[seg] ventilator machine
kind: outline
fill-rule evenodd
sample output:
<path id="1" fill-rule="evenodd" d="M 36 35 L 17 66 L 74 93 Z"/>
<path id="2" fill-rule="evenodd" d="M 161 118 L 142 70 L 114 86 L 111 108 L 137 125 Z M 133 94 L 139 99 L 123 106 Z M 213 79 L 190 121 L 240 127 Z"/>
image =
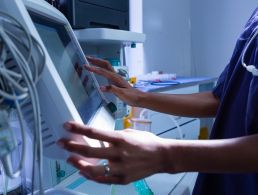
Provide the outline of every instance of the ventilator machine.
<path id="1" fill-rule="evenodd" d="M 103 143 L 80 136 L 70 134 L 63 129 L 64 122 L 72 120 L 96 128 L 114 129 L 114 118 L 112 113 L 114 109 L 99 89 L 99 85 L 94 75 L 83 68 L 87 61 L 69 23 L 63 14 L 43 0 L 1 0 L 0 5 L 0 123 L 0 157 L 1 161 L 0 176 L 0 184 L 4 183 L 4 174 L 18 183 L 13 185 L 13 189 L 19 184 L 23 185 L 21 179 L 14 180 L 22 177 L 22 170 L 25 166 L 25 156 L 31 156 L 26 164 L 26 168 L 32 168 L 31 183 L 26 193 L 44 193 L 44 186 L 51 187 L 51 184 L 43 184 L 44 178 L 48 176 L 43 164 L 44 159 L 55 159 L 55 164 L 57 168 L 59 161 L 66 159 L 70 155 L 55 144 L 61 138 L 71 138 L 83 143 L 102 148 Z M 0 195 L 12 190 L 7 187 L 5 189 L 0 187 Z M 16 161 L 12 156 L 18 149 L 20 155 L 16 156 Z M 17 128 L 13 128 L 12 118 Z M 31 176 L 26 174 L 26 178 Z M 31 163 L 29 167 L 27 163 Z"/>

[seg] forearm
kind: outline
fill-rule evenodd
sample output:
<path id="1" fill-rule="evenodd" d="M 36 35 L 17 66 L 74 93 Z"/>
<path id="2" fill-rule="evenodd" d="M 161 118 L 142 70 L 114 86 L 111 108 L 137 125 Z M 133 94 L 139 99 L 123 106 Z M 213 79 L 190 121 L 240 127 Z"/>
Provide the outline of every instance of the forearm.
<path id="1" fill-rule="evenodd" d="M 160 112 L 174 115 L 190 117 L 212 117 L 216 115 L 217 109 L 219 104 L 219 100 L 210 92 L 203 93 L 189 94 L 183 95 L 171 94 L 149 93 L 141 93 L 138 102 L 137 106 L 146 108 Z"/>
<path id="2" fill-rule="evenodd" d="M 258 144 L 258 135 L 251 136 L 231 139 L 219 140 L 195 141 L 167 140 L 163 141 L 167 144 L 164 145 L 165 151 L 163 155 L 164 163 L 164 172 L 196 172 L 219 173 L 233 173 L 254 172 L 258 172 L 258 154 L 257 150 Z"/>

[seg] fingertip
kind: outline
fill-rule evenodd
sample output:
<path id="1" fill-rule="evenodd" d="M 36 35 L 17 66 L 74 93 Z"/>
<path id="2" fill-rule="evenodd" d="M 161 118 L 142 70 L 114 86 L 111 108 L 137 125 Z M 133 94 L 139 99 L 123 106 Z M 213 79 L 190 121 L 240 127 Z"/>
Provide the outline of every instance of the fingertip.
<path id="1" fill-rule="evenodd" d="M 108 89 L 107 90 L 111 92 L 116 94 L 119 93 L 121 88 L 118 87 L 114 85 L 110 85 Z"/>
<path id="2" fill-rule="evenodd" d="M 56 143 L 59 147 L 64 148 L 65 146 L 64 140 L 62 139 L 58 140 Z"/>
<path id="3" fill-rule="evenodd" d="M 107 87 L 105 86 L 100 86 L 100 90 L 103 92 L 106 92 L 107 91 Z"/>
<path id="4" fill-rule="evenodd" d="M 71 131 L 72 127 L 72 122 L 68 121 L 70 122 L 65 122 L 63 126 L 65 130 L 66 129 L 67 131 Z"/>
<path id="5" fill-rule="evenodd" d="M 91 71 L 94 70 L 94 67 L 91 66 L 87 64 L 84 65 L 84 66 L 87 70 Z"/>
<path id="6" fill-rule="evenodd" d="M 67 163 L 73 165 L 74 159 L 74 158 L 70 156 L 66 161 Z"/>
<path id="7" fill-rule="evenodd" d="M 90 60 L 95 59 L 91 56 L 86 56 L 86 59 Z"/>

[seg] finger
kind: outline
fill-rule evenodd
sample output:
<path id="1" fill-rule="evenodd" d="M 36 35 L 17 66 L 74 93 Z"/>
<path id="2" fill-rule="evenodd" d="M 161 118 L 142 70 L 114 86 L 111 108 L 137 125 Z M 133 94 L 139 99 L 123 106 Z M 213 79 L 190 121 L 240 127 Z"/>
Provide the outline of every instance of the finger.
<path id="1" fill-rule="evenodd" d="M 67 160 L 68 163 L 74 166 L 78 169 L 80 170 L 87 166 L 93 165 L 92 164 L 82 159 L 81 157 L 77 156 L 70 156 Z"/>
<path id="2" fill-rule="evenodd" d="M 105 169 L 103 165 L 99 165 L 95 166 L 93 165 L 89 165 L 87 166 L 86 166 L 81 169 L 80 170 L 80 174 L 81 174 L 90 179 L 95 180 L 96 180 L 104 176 L 106 178 L 116 178 L 120 177 L 118 178 L 124 177 L 118 174 L 116 174 L 115 169 L 112 168 L 114 167 L 110 167 L 110 171 L 108 176 L 105 176 Z"/>
<path id="3" fill-rule="evenodd" d="M 85 66 L 85 67 L 87 70 L 102 76 L 113 82 L 119 86 L 119 87 L 123 87 L 126 88 L 130 86 L 124 79 L 117 74 L 117 73 L 106 70 L 102 68 L 99 68 L 91 66 Z"/>
<path id="4" fill-rule="evenodd" d="M 94 165 L 89 163 L 82 159 L 74 157 L 69 157 L 71 158 L 68 158 L 67 162 L 79 170 L 81 171 L 79 172 L 83 174 L 83 176 L 84 176 L 90 179 L 91 179 L 106 175 L 105 174 L 105 167 L 102 165 Z"/>
<path id="5" fill-rule="evenodd" d="M 87 59 L 90 63 L 94 65 L 105 69 L 110 71 L 115 72 L 115 71 L 109 62 L 106 60 L 98 59 L 100 58 L 87 57 Z"/>
<path id="6" fill-rule="evenodd" d="M 103 176 L 105 173 L 105 169 L 103 165 L 97 165 L 97 166 L 87 162 L 87 161 L 84 160 L 79 158 L 80 157 L 75 157 L 71 156 L 73 157 L 68 158 L 67 162 L 82 172 L 83 172 L 83 176 L 84 176 L 90 179 L 96 177 Z"/>
<path id="7" fill-rule="evenodd" d="M 85 65 L 85 68 L 90 71 L 105 77 L 112 80 L 113 78 L 118 77 L 119 77 L 117 74 L 117 73 L 104 69 L 105 68 L 91 66 Z"/>
<path id="8" fill-rule="evenodd" d="M 60 139 L 58 143 L 65 149 L 70 152 L 75 153 L 81 155 L 85 157 L 91 158 L 110 159 L 115 159 L 119 158 L 119 156 L 114 148 L 109 148 L 111 147 L 105 148 L 97 148 L 91 147 L 87 145 L 77 143 L 73 141 L 64 139 Z"/>
<path id="9" fill-rule="evenodd" d="M 104 130 L 100 130 L 89 127 L 75 122 L 73 121 L 69 121 L 71 122 L 67 122 L 64 124 L 64 128 L 70 132 L 73 133 L 86 136 L 90 138 L 108 142 L 113 143 L 121 142 L 122 141 L 122 137 L 118 132 L 114 131 Z"/>
<path id="10" fill-rule="evenodd" d="M 122 88 L 121 88 L 114 86 L 116 85 L 110 85 L 106 86 L 101 86 L 100 88 L 102 92 L 111 93 L 113 93 L 118 96 L 124 92 L 122 91 L 126 89 Z"/>

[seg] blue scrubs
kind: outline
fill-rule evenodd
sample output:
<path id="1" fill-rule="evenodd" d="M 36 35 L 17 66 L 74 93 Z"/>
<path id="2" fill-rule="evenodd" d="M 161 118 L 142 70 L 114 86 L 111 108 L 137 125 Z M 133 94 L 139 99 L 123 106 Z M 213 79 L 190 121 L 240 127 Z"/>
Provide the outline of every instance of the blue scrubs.
<path id="1" fill-rule="evenodd" d="M 241 58 L 244 49 L 254 33 L 256 28 L 258 27 L 258 7 L 249 20 L 243 33 L 238 40 L 231 60 L 221 75 L 216 86 L 213 91 L 214 95 L 220 98 L 221 103 L 220 104 L 212 131 L 211 135 L 211 139 L 220 139 L 233 138 L 256 134 L 258 133 L 258 77 L 255 77 L 244 68 L 241 63 Z M 200 173 L 198 177 L 194 190 L 194 195 L 258 195 L 258 173 L 237 174 L 239 173 L 231 174 L 218 174 Z M 255 64 L 256 68 L 258 68 L 258 36 L 250 46 L 247 52 L 245 60 L 246 64 L 251 65 Z M 257 149 L 257 156 L 258 154 L 258 147 Z"/>

